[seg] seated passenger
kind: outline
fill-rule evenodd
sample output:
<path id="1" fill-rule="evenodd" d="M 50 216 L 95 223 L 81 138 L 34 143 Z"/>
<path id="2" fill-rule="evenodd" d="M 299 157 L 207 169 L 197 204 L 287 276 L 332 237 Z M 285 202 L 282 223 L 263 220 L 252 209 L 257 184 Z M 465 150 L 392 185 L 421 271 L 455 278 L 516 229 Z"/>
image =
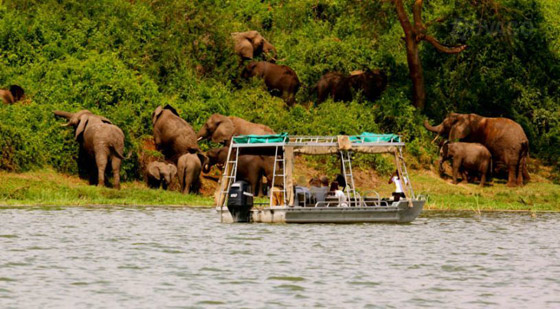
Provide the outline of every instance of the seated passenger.
<path id="1" fill-rule="evenodd" d="M 320 203 L 325 202 L 328 190 L 327 186 L 322 186 L 322 182 L 317 178 L 313 178 L 310 182 L 310 190 L 314 203 Z M 328 179 L 327 182 L 328 184 Z"/>
<path id="2" fill-rule="evenodd" d="M 348 207 L 347 200 L 345 195 L 343 191 L 339 189 L 339 186 L 337 181 L 333 181 L 331 184 L 330 190 L 329 192 L 329 196 L 333 196 L 338 199 L 338 205 L 341 207 Z"/>

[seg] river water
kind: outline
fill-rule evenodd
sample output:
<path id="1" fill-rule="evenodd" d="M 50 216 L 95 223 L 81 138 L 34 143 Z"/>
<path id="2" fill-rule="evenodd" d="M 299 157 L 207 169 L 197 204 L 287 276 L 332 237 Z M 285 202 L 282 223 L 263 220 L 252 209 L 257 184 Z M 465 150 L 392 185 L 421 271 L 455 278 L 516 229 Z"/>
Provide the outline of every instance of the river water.
<path id="1" fill-rule="evenodd" d="M 425 213 L 412 224 L 295 225 L 243 224 L 220 224 L 214 210 L 185 208 L 71 208 L 56 209 L 0 209 L 0 308 L 46 308 L 121 307 L 133 308 L 202 307 L 300 307 L 305 306 L 359 308 L 454 307 L 482 308 L 493 307 L 560 308 L 560 214 L 521 214 Z"/>

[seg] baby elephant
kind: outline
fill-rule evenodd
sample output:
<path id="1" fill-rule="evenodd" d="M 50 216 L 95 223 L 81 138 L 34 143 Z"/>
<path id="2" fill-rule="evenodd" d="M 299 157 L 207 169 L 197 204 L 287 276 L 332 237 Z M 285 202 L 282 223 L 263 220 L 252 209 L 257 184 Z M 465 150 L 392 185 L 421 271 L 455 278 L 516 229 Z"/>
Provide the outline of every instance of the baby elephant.
<path id="1" fill-rule="evenodd" d="M 192 193 L 197 193 L 200 188 L 200 177 L 202 166 L 202 162 L 205 162 L 204 158 L 200 159 L 199 154 L 187 153 L 178 158 L 178 175 L 180 187 L 183 194 Z"/>
<path id="2" fill-rule="evenodd" d="M 457 142 L 453 143 L 445 142 L 440 149 L 440 156 L 439 165 L 440 173 L 443 173 L 443 163 L 448 160 L 452 160 L 453 179 L 453 183 L 457 185 L 457 177 L 460 172 L 463 181 L 467 180 L 467 172 L 472 173 L 471 176 L 480 175 L 480 187 L 485 185 L 487 172 L 491 172 L 492 166 L 492 158 L 488 149 L 480 143 L 471 143 Z"/>
<path id="3" fill-rule="evenodd" d="M 170 186 L 177 173 L 177 169 L 175 165 L 170 163 L 160 162 L 151 162 L 147 168 L 147 185 L 151 188 L 157 189 L 161 187 L 165 190 Z"/>

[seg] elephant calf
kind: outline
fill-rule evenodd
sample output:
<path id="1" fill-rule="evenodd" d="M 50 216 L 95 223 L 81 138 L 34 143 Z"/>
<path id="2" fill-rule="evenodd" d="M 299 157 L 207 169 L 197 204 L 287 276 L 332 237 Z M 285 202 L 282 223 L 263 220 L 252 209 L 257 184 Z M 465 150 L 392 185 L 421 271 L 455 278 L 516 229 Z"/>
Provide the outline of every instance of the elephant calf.
<path id="1" fill-rule="evenodd" d="M 200 176 L 203 164 L 206 164 L 206 160 L 202 155 L 198 154 L 193 154 L 189 153 L 181 156 L 178 160 L 178 165 L 177 165 L 179 182 L 181 189 L 182 194 L 192 193 L 198 193 L 200 186 Z"/>
<path id="2" fill-rule="evenodd" d="M 151 162 L 147 168 L 147 175 L 146 179 L 148 187 L 157 189 L 161 187 L 165 190 L 170 186 L 177 173 L 177 168 L 174 164 L 162 162 Z"/>
<path id="3" fill-rule="evenodd" d="M 273 95 L 281 97 L 291 108 L 295 103 L 295 96 L 301 85 L 297 75 L 295 71 L 289 67 L 284 65 L 279 65 L 272 63 L 262 61 L 260 62 L 250 62 L 245 68 L 242 73 L 242 77 L 247 79 L 256 76 L 263 79 L 270 93 Z"/>
<path id="4" fill-rule="evenodd" d="M 459 173 L 461 173 L 463 181 L 467 181 L 467 172 L 476 173 L 471 176 L 480 175 L 480 187 L 485 185 L 487 173 L 491 172 L 492 166 L 492 157 L 488 149 L 480 143 L 471 143 L 457 142 L 453 143 L 445 142 L 440 150 L 440 157 L 439 164 L 440 174 L 443 170 L 443 163 L 448 160 L 452 160 L 453 178 L 453 183 L 457 185 L 457 178 Z"/>
<path id="5" fill-rule="evenodd" d="M 54 111 L 54 115 L 68 119 L 68 123 L 62 126 L 71 126 L 75 128 L 75 138 L 80 145 L 80 154 L 86 157 L 81 159 L 86 166 L 90 175 L 90 184 L 96 184 L 99 186 L 105 185 L 105 171 L 109 163 L 112 169 L 114 180 L 114 187 L 120 190 L 120 167 L 123 159 L 124 139 L 124 135 L 121 129 L 113 124 L 105 117 L 96 115 L 87 110 L 82 110 L 76 113 L 72 113 L 61 111 Z"/>

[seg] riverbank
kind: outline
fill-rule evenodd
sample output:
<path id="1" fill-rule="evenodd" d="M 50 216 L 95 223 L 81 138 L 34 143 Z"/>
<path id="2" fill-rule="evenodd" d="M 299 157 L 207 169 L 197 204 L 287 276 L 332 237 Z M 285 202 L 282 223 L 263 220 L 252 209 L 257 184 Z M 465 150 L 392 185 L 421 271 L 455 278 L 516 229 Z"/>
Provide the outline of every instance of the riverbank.
<path id="1" fill-rule="evenodd" d="M 0 206 L 66 206 L 111 205 L 134 206 L 197 206 L 208 207 L 213 205 L 213 199 L 210 195 L 212 181 L 204 181 L 207 188 L 203 191 L 207 195 L 183 195 L 177 192 L 148 189 L 142 182 L 122 182 L 122 190 L 116 190 L 89 186 L 87 182 L 76 177 L 57 173 L 51 170 L 41 170 L 22 174 L 0 172 Z M 547 211 L 560 211 L 560 185 L 556 185 L 538 175 L 533 176 L 532 182 L 521 188 L 508 188 L 503 181 L 495 180 L 492 185 L 482 188 L 474 184 L 464 184 L 454 185 L 429 171 L 412 171 L 411 176 L 416 193 L 424 195 L 429 199 L 425 208 L 433 210 L 450 210 L 483 211 L 506 210 Z M 371 185 L 382 195 L 389 195 L 393 187 L 381 179 L 372 177 Z M 357 183 L 358 188 L 362 187 L 363 183 Z"/>

